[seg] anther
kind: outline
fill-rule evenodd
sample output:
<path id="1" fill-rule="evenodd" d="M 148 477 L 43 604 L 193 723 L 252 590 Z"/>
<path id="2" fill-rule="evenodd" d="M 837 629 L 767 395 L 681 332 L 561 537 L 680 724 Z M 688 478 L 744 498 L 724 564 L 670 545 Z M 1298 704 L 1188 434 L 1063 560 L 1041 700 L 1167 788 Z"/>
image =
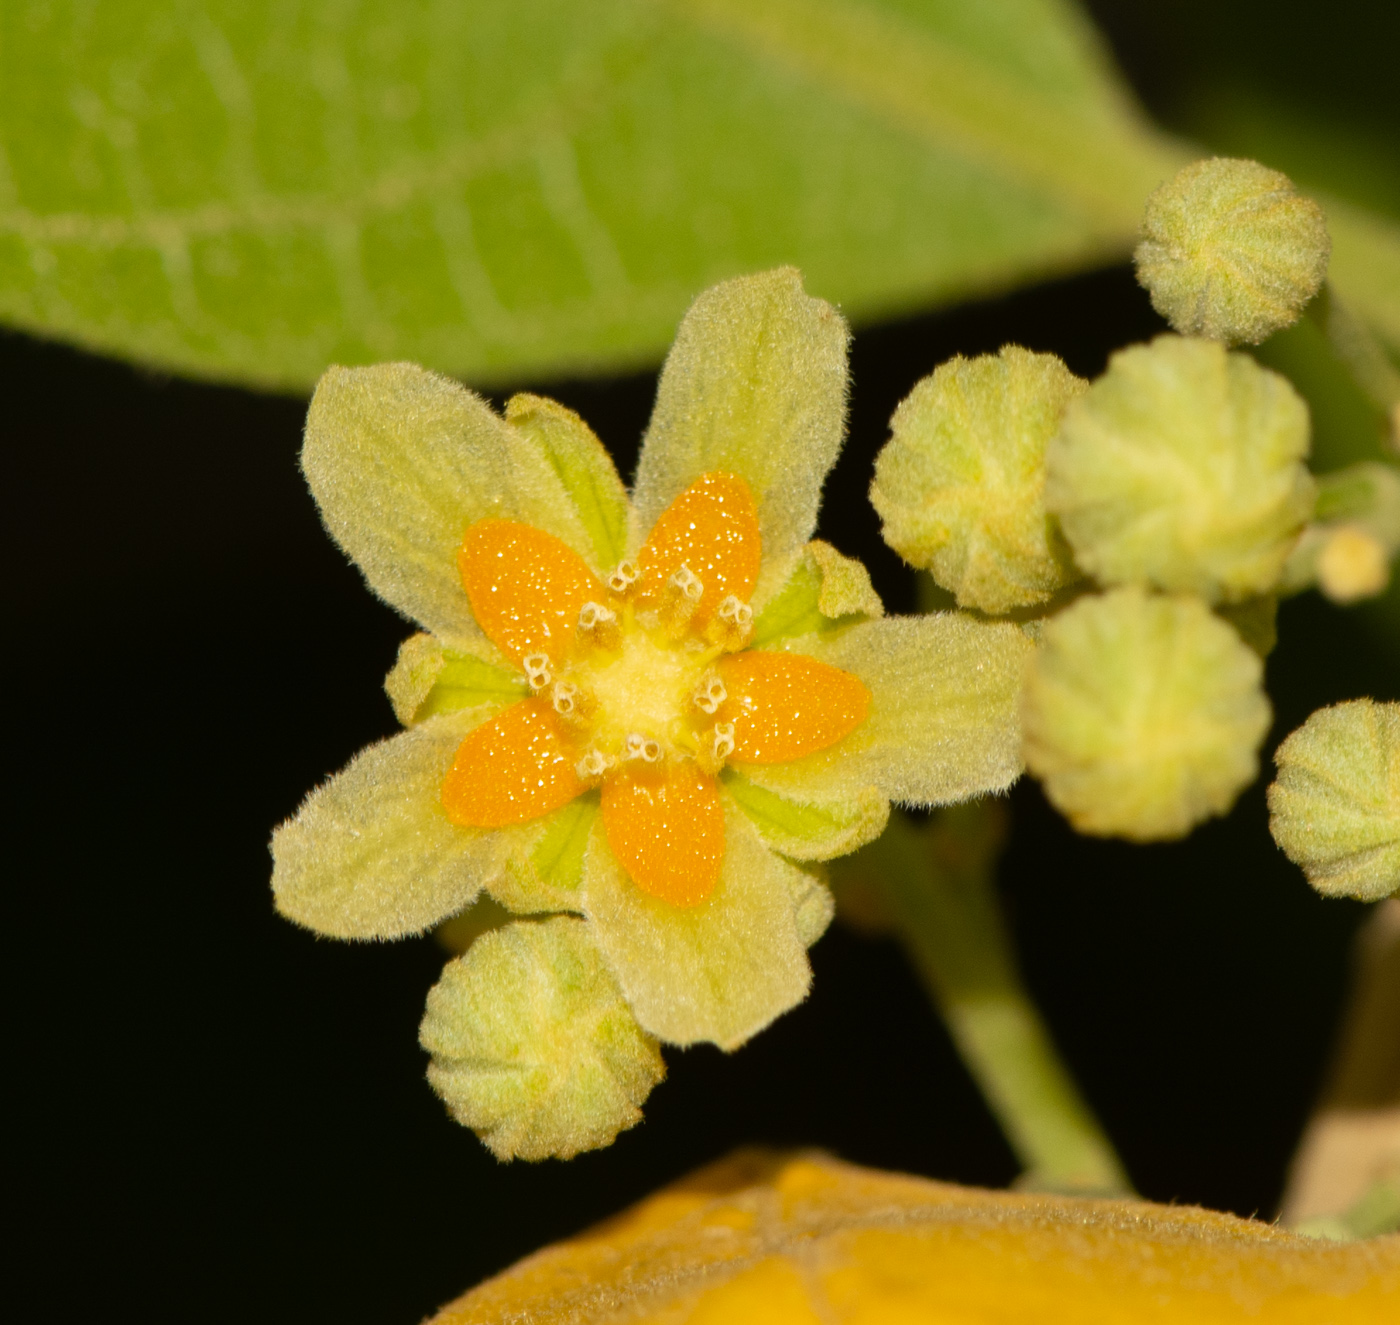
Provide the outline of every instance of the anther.
<path id="1" fill-rule="evenodd" d="M 624 595 L 639 577 L 639 571 L 635 563 L 629 560 L 623 560 L 607 578 L 607 585 L 612 592 L 619 595 Z"/>
<path id="2" fill-rule="evenodd" d="M 590 781 L 601 777 L 615 763 L 614 759 L 594 747 L 586 752 L 576 765 L 575 770 L 581 780 Z"/>
<path id="3" fill-rule="evenodd" d="M 752 622 L 753 614 L 751 606 L 731 593 L 721 601 L 717 610 L 717 616 L 723 621 L 746 633 Z"/>
<path id="4" fill-rule="evenodd" d="M 660 743 L 639 733 L 632 733 L 626 736 L 624 758 L 631 760 L 640 760 L 646 763 L 656 763 L 660 761 L 662 754 Z"/>
<path id="5" fill-rule="evenodd" d="M 753 613 L 751 606 L 731 593 L 722 599 L 713 618 L 707 625 L 705 631 L 706 638 L 713 644 L 717 644 L 729 652 L 744 647 L 752 633 Z"/>
<path id="6" fill-rule="evenodd" d="M 686 599 L 693 603 L 698 603 L 703 595 L 704 589 L 702 581 L 687 566 L 683 566 L 669 577 L 669 583 L 681 592 Z"/>
<path id="7" fill-rule="evenodd" d="M 616 613 L 604 605 L 591 601 L 584 604 L 579 613 L 578 625 L 582 630 L 591 631 L 616 620 Z"/>
<path id="8" fill-rule="evenodd" d="M 552 702 L 554 710 L 562 716 L 569 716 L 574 713 L 576 706 L 577 687 L 572 683 L 565 681 L 555 683 L 552 693 Z"/>
<path id="9" fill-rule="evenodd" d="M 549 685 L 552 679 L 550 658 L 545 653 L 533 653 L 522 657 L 522 665 L 531 688 L 537 691 L 543 689 Z"/>
<path id="10" fill-rule="evenodd" d="M 713 729 L 712 750 L 713 759 L 716 764 L 720 764 L 732 754 L 735 746 L 734 731 L 734 723 L 717 723 Z"/>
<path id="11" fill-rule="evenodd" d="M 693 698 L 696 707 L 708 714 L 714 714 L 727 698 L 727 691 L 721 679 L 717 676 L 711 676 L 703 682 Z"/>

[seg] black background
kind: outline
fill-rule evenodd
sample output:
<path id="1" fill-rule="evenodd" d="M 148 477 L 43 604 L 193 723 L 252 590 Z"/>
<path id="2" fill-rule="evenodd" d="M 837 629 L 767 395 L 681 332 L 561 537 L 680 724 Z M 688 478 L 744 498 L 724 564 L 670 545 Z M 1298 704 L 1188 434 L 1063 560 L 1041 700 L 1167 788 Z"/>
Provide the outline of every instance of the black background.
<path id="1" fill-rule="evenodd" d="M 7 948 L 12 1293 L 47 1319 L 78 1319 L 96 1304 L 146 1320 L 412 1322 L 493 1270 L 742 1142 L 820 1145 L 853 1160 L 984 1185 L 1009 1181 L 1014 1161 L 897 951 L 835 928 L 814 950 L 814 996 L 732 1057 L 707 1048 L 668 1053 L 671 1075 L 647 1103 L 645 1123 L 608 1150 L 565 1163 L 501 1166 L 446 1115 L 423 1081 L 415 1028 L 444 956 L 428 939 L 383 946 L 320 941 L 275 917 L 268 893 L 267 833 L 312 785 L 395 724 L 379 686 L 408 627 L 369 595 L 322 531 L 295 464 L 305 403 L 168 380 L 6 333 L 1 337 L 8 642 L 4 651 L 10 755 Z M 1075 838 L 1027 783 L 1013 792 L 1014 833 L 1001 878 L 1028 979 L 1066 1055 L 1145 1195 L 1268 1216 L 1319 1079 L 1344 985 L 1347 942 L 1362 908 L 1318 900 L 1267 838 L 1261 781 L 1230 816 L 1177 845 L 1139 849 Z M 991 351 L 1007 340 L 1061 353 L 1078 373 L 1097 374 L 1111 349 L 1161 328 L 1125 268 L 857 335 L 851 439 L 828 489 L 821 534 L 867 562 L 892 609 L 912 608 L 912 580 L 883 546 L 864 494 L 890 412 L 914 381 L 951 353 Z M 1318 705 L 1363 694 L 1397 698 L 1397 658 L 1378 648 L 1369 619 L 1307 596 L 1286 605 L 1268 679 L 1278 715 L 1270 746 Z M 1190 5 L 1098 7 L 1156 112 L 1190 128 L 1190 91 L 1212 69 L 1275 76 L 1248 24 L 1199 40 Z M 1371 8 L 1345 4 L 1271 39 L 1286 52 L 1313 43 L 1307 94 L 1360 117 L 1369 112 L 1339 56 Z M 655 380 L 641 376 L 605 383 L 532 384 L 582 411 L 630 472 Z M 1279 5 L 1238 9 L 1278 19 Z"/>

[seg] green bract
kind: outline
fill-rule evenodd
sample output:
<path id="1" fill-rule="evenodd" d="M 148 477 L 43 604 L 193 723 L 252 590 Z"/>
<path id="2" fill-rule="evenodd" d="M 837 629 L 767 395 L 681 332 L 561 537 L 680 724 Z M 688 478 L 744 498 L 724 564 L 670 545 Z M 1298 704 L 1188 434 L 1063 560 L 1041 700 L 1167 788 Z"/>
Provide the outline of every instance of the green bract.
<path id="1" fill-rule="evenodd" d="M 999 354 L 969 360 L 958 356 L 921 381 L 900 405 L 891 422 L 892 438 L 878 457 L 870 498 L 882 518 L 884 539 L 911 565 L 929 569 L 936 582 L 955 594 L 959 606 L 997 613 L 1042 602 L 1078 575 L 1044 503 L 1046 447 L 1058 427 L 1067 404 L 1088 387 L 1056 357 L 1006 345 Z"/>
<path id="2" fill-rule="evenodd" d="M 1018 695 L 1030 642 L 1020 629 L 959 614 L 887 620 L 863 566 L 811 537 L 823 480 L 840 447 L 846 395 L 846 326 L 830 306 L 805 294 L 796 271 L 786 269 L 732 281 L 702 294 L 683 323 L 665 370 L 630 498 L 597 440 L 576 415 L 536 396 L 515 396 L 502 416 L 457 383 L 407 364 L 329 371 L 309 409 L 303 466 L 328 528 L 380 595 L 423 628 L 405 643 L 386 686 L 406 732 L 363 753 L 273 834 L 273 888 L 280 911 L 302 925 L 344 938 L 389 938 L 439 925 L 485 893 L 515 915 L 583 917 L 492 932 L 443 978 L 423 1032 L 435 1055 L 434 1084 L 500 1154 L 564 1153 L 610 1140 L 657 1077 L 608 1068 L 624 1084 L 609 1096 L 586 1015 L 577 1030 L 555 1025 L 575 1005 L 566 962 L 584 963 L 588 998 L 635 1019 L 635 1035 L 735 1047 L 804 997 L 812 978 L 806 950 L 830 921 L 832 900 L 813 864 L 854 849 L 881 831 L 893 800 L 927 806 L 1006 788 L 1021 771 Z M 716 786 L 725 821 L 722 864 L 712 892 L 684 908 L 641 891 L 615 858 L 592 790 L 537 818 L 486 831 L 453 825 L 440 799 L 445 773 L 466 736 L 522 698 L 522 673 L 477 627 L 456 565 L 465 530 L 486 515 L 529 524 L 564 541 L 602 578 L 637 551 L 657 514 L 701 475 L 719 468 L 742 478 L 755 500 L 763 554 L 752 602 L 755 647 L 809 654 L 859 679 L 871 697 L 865 720 L 825 750 L 783 764 L 730 764 Z"/>
<path id="3" fill-rule="evenodd" d="M 666 1072 L 655 1040 L 641 1031 L 581 920 L 558 917 L 540 922 L 516 922 L 481 936 L 464 956 L 449 963 L 430 995 L 420 1033 L 421 1044 L 433 1055 L 428 1078 L 458 1120 L 475 1129 L 498 1159 L 564 1157 L 606 1144 L 641 1120 L 640 1105 Z"/>
<path id="4" fill-rule="evenodd" d="M 1026 762 L 1052 801 L 1080 832 L 1145 841 L 1182 837 L 1205 818 L 1225 812 L 1257 773 L 1256 752 L 1270 722 L 1270 707 L 1261 687 L 1262 663 L 1231 628 L 1194 598 L 1153 596 L 1133 587 L 1082 599 L 1047 623 L 1026 687 L 1023 711 Z"/>
<path id="5" fill-rule="evenodd" d="M 1190 164 L 1150 195 L 1143 222 L 1143 238 L 1134 254 L 1139 282 L 1149 290 L 1154 308 L 1180 333 L 1234 343 L 1255 344 L 1295 321 L 1325 279 L 1330 247 L 1325 218 L 1317 203 L 1298 194 L 1288 177 L 1250 160 L 1214 158 Z"/>
<path id="6" fill-rule="evenodd" d="M 1047 506 L 1057 515 L 1079 566 L 1105 584 L 1133 583 L 1198 594 L 1210 602 L 1234 602 L 1273 590 L 1313 508 L 1315 485 L 1303 462 L 1309 450 L 1308 408 L 1287 380 L 1217 343 L 1165 335 L 1114 354 L 1107 372 L 1070 405 L 1048 455 Z"/>
<path id="7" fill-rule="evenodd" d="M 1375 901 L 1400 890 L 1400 703 L 1379 703 L 1364 698 L 1318 710 L 1282 743 L 1275 755 L 1279 775 L 1268 793 L 1273 837 L 1319 892 Z"/>

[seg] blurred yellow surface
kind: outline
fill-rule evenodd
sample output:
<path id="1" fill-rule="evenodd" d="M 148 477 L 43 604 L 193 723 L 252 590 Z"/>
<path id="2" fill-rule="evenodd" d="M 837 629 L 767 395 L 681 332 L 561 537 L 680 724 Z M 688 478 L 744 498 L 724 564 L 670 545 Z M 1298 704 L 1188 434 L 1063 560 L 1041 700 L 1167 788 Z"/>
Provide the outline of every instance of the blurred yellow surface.
<path id="1" fill-rule="evenodd" d="M 788 1156 L 742 1152 L 692 1175 L 578 1237 L 538 1252 L 447 1306 L 430 1325 L 621 1323 L 655 1325 L 1089 1325 L 1250 1322 L 1278 1325 L 1391 1325 L 1400 1319 L 1400 1235 L 1341 1245 L 1297 1236 L 1258 1222 L 1190 1207 L 978 1190 L 848 1165 L 819 1154 Z"/>

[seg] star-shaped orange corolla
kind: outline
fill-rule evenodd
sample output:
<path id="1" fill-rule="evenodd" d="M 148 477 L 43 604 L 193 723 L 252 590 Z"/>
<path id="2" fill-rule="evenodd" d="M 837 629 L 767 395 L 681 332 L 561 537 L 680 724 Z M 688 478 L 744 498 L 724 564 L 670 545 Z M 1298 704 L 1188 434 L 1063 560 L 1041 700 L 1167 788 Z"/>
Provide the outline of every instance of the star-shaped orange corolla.
<path id="1" fill-rule="evenodd" d="M 463 742 L 442 787 L 442 802 L 451 821 L 472 828 L 498 828 L 539 818 L 599 785 L 603 826 L 612 851 L 640 890 L 679 907 L 695 906 L 712 894 L 724 856 L 724 815 L 716 775 L 729 761 L 764 765 L 792 761 L 835 744 L 864 721 L 870 693 L 857 677 L 806 655 L 744 648 L 753 632 L 750 604 L 761 562 L 761 532 L 750 488 L 738 475 L 710 471 L 685 490 L 663 513 L 634 559 L 622 561 L 602 583 L 574 550 L 550 534 L 515 521 L 487 519 L 468 528 L 457 561 L 475 618 L 491 642 L 523 669 L 533 693 L 472 731 Z"/>

